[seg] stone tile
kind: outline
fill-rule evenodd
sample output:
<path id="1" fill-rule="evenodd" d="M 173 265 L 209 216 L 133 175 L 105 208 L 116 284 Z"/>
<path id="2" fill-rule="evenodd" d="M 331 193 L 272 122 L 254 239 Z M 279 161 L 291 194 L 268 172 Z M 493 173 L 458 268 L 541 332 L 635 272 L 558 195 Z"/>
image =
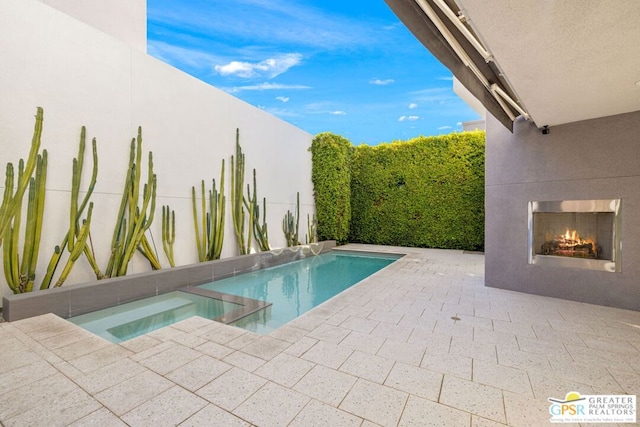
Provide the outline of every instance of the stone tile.
<path id="1" fill-rule="evenodd" d="M 238 416 L 256 425 L 268 427 L 269 426 L 281 426 L 286 425 L 294 419 L 311 398 L 276 384 L 270 382 L 260 389 L 232 412 Z"/>
<path id="2" fill-rule="evenodd" d="M 342 328 L 348 329 L 359 332 L 368 334 L 380 323 L 379 321 L 370 319 L 366 319 L 357 317 L 350 317 L 339 325 Z"/>
<path id="3" fill-rule="evenodd" d="M 94 394 L 120 383 L 144 372 L 147 371 L 145 367 L 129 359 L 122 359 L 93 371 L 88 374 L 74 377 L 74 381 L 89 393 Z"/>
<path id="4" fill-rule="evenodd" d="M 104 390 L 94 395 L 102 404 L 114 413 L 119 416 L 124 414 L 143 403 L 168 389 L 174 385 L 170 381 L 151 371 L 146 371 Z"/>
<path id="5" fill-rule="evenodd" d="M 449 353 L 452 337 L 438 334 L 424 330 L 414 329 L 407 342 L 415 344 L 426 344 L 426 352 L 437 353 Z"/>
<path id="6" fill-rule="evenodd" d="M 77 385 L 60 373 L 57 372 L 52 375 L 47 376 L 14 389 L 9 393 L 0 394 L 0 419 L 2 422 L 38 407 L 38 405 L 44 405 L 51 401 L 51 390 L 56 390 L 59 396 L 74 392 L 80 388 Z"/>
<path id="7" fill-rule="evenodd" d="M 91 336 L 65 346 L 57 348 L 52 350 L 55 354 L 64 360 L 71 360 L 98 350 L 108 346 L 114 346 L 114 344 L 96 336 Z"/>
<path id="8" fill-rule="evenodd" d="M 413 330 L 412 328 L 385 323 L 380 323 L 376 328 L 371 331 L 371 335 L 376 336 L 392 339 L 396 341 L 401 341 L 406 342 L 411 334 Z"/>
<path id="9" fill-rule="evenodd" d="M 119 361 L 133 354 L 132 352 L 119 346 L 112 345 L 72 360 L 68 362 L 84 373 L 88 373 L 112 363 Z"/>
<path id="10" fill-rule="evenodd" d="M 294 344 L 296 343 L 306 335 L 308 331 L 288 325 L 284 325 L 273 331 L 268 334 L 268 336 L 274 338 Z"/>
<path id="11" fill-rule="evenodd" d="M 433 401 L 437 401 L 440 393 L 443 378 L 443 374 L 434 372 L 426 369 L 400 363 L 396 363 L 392 369 L 384 383 L 384 385 Z"/>
<path id="12" fill-rule="evenodd" d="M 377 353 L 377 355 L 388 359 L 405 363 L 410 365 L 419 366 L 426 349 L 426 345 L 414 343 L 400 342 L 389 339 L 388 338 Z"/>
<path id="13" fill-rule="evenodd" d="M 541 354 L 527 352 L 516 350 L 510 347 L 506 348 L 499 345 L 497 347 L 498 363 L 502 365 L 525 370 L 550 370 L 551 366 L 546 356 Z"/>
<path id="14" fill-rule="evenodd" d="M 342 309 L 341 313 L 347 314 L 351 316 L 355 316 L 365 318 L 366 318 L 376 309 L 368 308 L 356 305 L 354 300 L 349 305 Z M 361 303 L 365 304 L 369 301 L 364 301 Z"/>
<path id="15" fill-rule="evenodd" d="M 262 336 L 242 348 L 242 352 L 258 357 L 265 360 L 270 360 L 282 352 L 291 345 L 291 343 L 267 336 Z"/>
<path id="16" fill-rule="evenodd" d="M 340 343 L 351 331 L 351 330 L 333 326 L 324 324 L 322 324 L 307 334 L 307 336 L 313 338 L 326 342 L 336 344 Z"/>
<path id="17" fill-rule="evenodd" d="M 502 394 L 502 390 L 485 385 L 468 381 L 449 375 L 445 375 L 439 401 L 440 403 L 496 421 L 506 423 Z"/>
<path id="18" fill-rule="evenodd" d="M 469 426 L 471 419 L 471 414 L 456 409 L 414 396 L 409 396 L 407 403 L 399 423 L 399 427 L 409 426 L 424 427 L 459 426 Z"/>
<path id="19" fill-rule="evenodd" d="M 500 423 L 480 417 L 476 415 L 472 415 L 472 418 L 471 427 L 505 427 L 506 425 L 507 424 Z"/>
<path id="20" fill-rule="evenodd" d="M 182 427 L 208 427 L 213 426 L 236 427 L 250 427 L 250 424 L 228 412 L 212 404 L 208 404 L 208 405 L 179 425 Z"/>
<path id="21" fill-rule="evenodd" d="M 347 319 L 352 317 L 345 313 L 342 313 L 338 312 L 333 315 L 325 320 L 324 321 L 323 323 L 326 324 L 334 326 L 338 326 Z M 345 307 L 343 305 L 340 309 L 340 310 Z"/>
<path id="22" fill-rule="evenodd" d="M 132 339 L 118 344 L 119 346 L 124 348 L 135 353 L 139 353 L 143 351 L 147 350 L 160 344 L 162 342 L 146 335 L 143 335 Z"/>
<path id="23" fill-rule="evenodd" d="M 312 338 L 303 337 L 286 349 L 283 352 L 296 357 L 299 357 L 320 341 Z"/>
<path id="24" fill-rule="evenodd" d="M 397 324 L 400 326 L 407 327 L 432 333 L 437 321 L 438 320 L 430 317 L 403 315 L 403 317 Z"/>
<path id="25" fill-rule="evenodd" d="M 197 351 L 208 355 L 217 359 L 222 359 L 227 356 L 234 352 L 235 350 L 214 342 L 209 341 L 205 343 L 194 348 Z"/>
<path id="26" fill-rule="evenodd" d="M 352 355 L 344 362 L 339 370 L 358 377 L 366 379 L 373 382 L 382 384 L 393 366 L 394 362 L 390 360 L 358 351 L 354 351 Z"/>
<path id="27" fill-rule="evenodd" d="M 127 425 L 116 416 L 112 412 L 102 406 L 99 410 L 95 411 L 88 415 L 69 425 L 68 427 L 86 427 L 90 426 L 103 427 L 127 427 Z"/>
<path id="28" fill-rule="evenodd" d="M 404 314 L 402 313 L 383 311 L 385 310 L 374 310 L 368 317 L 369 319 L 392 324 L 398 325 L 404 316 Z"/>
<path id="29" fill-rule="evenodd" d="M 547 355 L 564 355 L 568 354 L 567 351 L 562 342 L 554 341 L 548 341 L 540 339 L 523 337 L 519 337 L 517 338 L 519 349 L 522 351 Z"/>
<path id="30" fill-rule="evenodd" d="M 502 345 L 504 347 L 511 347 L 518 350 L 518 340 L 516 339 L 516 335 L 510 333 L 500 332 L 489 330 L 482 328 L 474 328 L 474 341 L 482 343 L 498 345 Z"/>
<path id="31" fill-rule="evenodd" d="M 219 344 L 225 344 L 237 338 L 246 333 L 246 331 L 242 329 L 226 325 L 220 324 L 219 325 L 206 327 L 199 330 L 199 336 L 205 339 L 215 342 Z"/>
<path id="32" fill-rule="evenodd" d="M 384 426 L 397 425 L 400 419 L 409 394 L 361 379 L 359 379 L 345 398 L 338 408 L 365 419 Z"/>
<path id="33" fill-rule="evenodd" d="M 57 373 L 57 372 L 49 363 L 35 359 L 32 363 L 4 372 L 0 374 L 0 394 L 8 393 L 17 388 L 23 387 Z M 3 359 L 8 355 L 2 354 Z"/>
<path id="34" fill-rule="evenodd" d="M 433 330 L 435 334 L 447 336 L 452 337 L 460 337 L 465 339 L 469 341 L 473 341 L 473 333 L 474 331 L 472 326 L 467 326 L 459 324 L 453 324 L 445 323 L 439 320 Z"/>
<path id="35" fill-rule="evenodd" d="M 313 312 L 309 312 L 295 319 L 286 325 L 291 326 L 301 329 L 309 331 L 313 330 L 324 323 L 325 318 L 321 316 L 317 316 L 313 315 Z"/>
<path id="36" fill-rule="evenodd" d="M 534 325 L 533 328 L 536 336 L 531 338 L 537 338 L 541 340 L 556 342 L 564 344 L 571 344 L 585 346 L 586 348 L 586 344 L 582 340 L 579 335 L 568 331 L 558 330 L 548 327 Z"/>
<path id="37" fill-rule="evenodd" d="M 550 360 L 552 367 L 552 371 L 558 376 L 566 379 L 572 381 L 580 382 L 593 387 L 603 387 L 615 389 L 619 387 L 607 369 L 603 367 L 596 367 L 573 362 L 558 362 L 554 360 Z"/>
<path id="38" fill-rule="evenodd" d="M 421 362 L 420 367 L 429 369 L 436 372 L 455 375 L 455 376 L 466 379 L 471 380 L 472 368 L 472 358 L 445 353 L 425 353 Z"/>
<path id="39" fill-rule="evenodd" d="M 178 386 L 174 386 L 127 413 L 122 418 L 130 427 L 143 426 L 155 427 L 166 426 L 175 426 L 191 416 L 208 404 L 205 400 L 189 392 Z"/>
<path id="40" fill-rule="evenodd" d="M 242 335 L 237 338 L 232 340 L 224 345 L 228 347 L 237 350 L 239 350 L 252 343 L 260 339 L 261 335 L 252 332 L 248 332 Z"/>
<path id="41" fill-rule="evenodd" d="M 528 376 L 526 371 L 483 361 L 473 359 L 473 381 L 479 383 L 492 386 L 498 388 L 527 396 L 533 397 L 533 393 Z"/>
<path id="42" fill-rule="evenodd" d="M 62 425 L 70 424 L 79 420 L 98 409 L 102 406 L 94 399 L 78 387 L 74 389 L 65 393 L 62 393 L 55 389 L 50 389 L 46 391 L 49 393 L 53 390 L 57 392 L 55 398 L 48 397 L 36 403 L 33 402 L 29 409 L 9 419 L 3 420 L 3 425 L 7 427 L 34 426 L 40 424 L 47 419 L 51 424 Z"/>
<path id="43" fill-rule="evenodd" d="M 312 399 L 287 427 L 311 427 L 315 426 L 320 427 L 357 427 L 361 425 L 362 419 L 353 415 Z"/>
<path id="44" fill-rule="evenodd" d="M 640 373 L 635 373 L 609 368 L 608 370 L 617 382 L 627 394 L 640 395 Z"/>
<path id="45" fill-rule="evenodd" d="M 352 332 L 340 342 L 339 346 L 372 354 L 376 354 L 385 341 L 385 337 L 380 337 L 354 331 Z"/>
<path id="46" fill-rule="evenodd" d="M 460 337 L 452 337 L 452 340 L 450 349 L 450 353 L 458 355 L 486 361 L 492 363 L 497 363 L 496 346 L 495 344 L 479 342 L 480 341 L 469 341 Z"/>
<path id="47" fill-rule="evenodd" d="M 297 391 L 324 402 L 333 406 L 338 406 L 344 397 L 355 383 L 358 378 L 320 365 L 317 365 L 307 373 L 293 388 Z"/>
<path id="48" fill-rule="evenodd" d="M 303 359 L 335 369 L 339 368 L 349 357 L 354 352 L 351 349 L 322 341 L 319 341 L 301 356 Z"/>
<path id="49" fill-rule="evenodd" d="M 162 375 L 166 374 L 201 356 L 201 353 L 192 349 L 175 343 L 165 350 L 146 358 L 139 360 L 139 363 L 149 368 Z"/>
<path id="50" fill-rule="evenodd" d="M 504 395 L 504 400 L 507 422 L 509 426 L 519 427 L 540 426 L 549 424 L 550 415 L 549 410 L 550 402 L 542 400 L 535 400 L 519 394 L 515 394 L 505 390 Z"/>
<path id="51" fill-rule="evenodd" d="M 244 353 L 240 351 L 235 351 L 237 352 L 232 353 L 224 358 L 223 361 L 227 363 L 252 373 L 254 371 L 267 362 L 263 359 Z"/>
<path id="52" fill-rule="evenodd" d="M 159 344 L 150 347 L 138 352 L 130 357 L 132 360 L 139 361 L 143 360 L 167 350 L 172 348 L 176 344 L 171 342 L 159 342 Z"/>
<path id="53" fill-rule="evenodd" d="M 545 371 L 529 371 L 528 374 L 535 398 L 539 400 L 543 400 L 552 397 L 564 397 L 568 391 L 577 391 L 583 394 L 589 394 L 593 392 L 593 390 L 590 386 L 574 381 L 559 377 L 549 369 Z"/>
<path id="54" fill-rule="evenodd" d="M 250 396 L 267 383 L 267 380 L 255 375 L 237 368 L 233 368 L 217 378 L 213 381 L 197 391 L 198 395 L 220 407 L 229 411 L 233 410 Z"/>
<path id="55" fill-rule="evenodd" d="M 51 350 L 53 350 L 73 344 L 86 339 L 94 337 L 95 336 L 86 330 L 78 331 L 74 329 L 69 329 L 63 333 L 51 336 L 48 338 L 39 340 L 40 344 Z"/>
<path id="56" fill-rule="evenodd" d="M 286 387 L 291 387 L 295 384 L 316 365 L 311 362 L 289 355 L 285 353 L 281 353 L 255 371 L 255 374 L 263 377 Z"/>
<path id="57" fill-rule="evenodd" d="M 527 323 L 515 323 L 504 321 L 498 320 L 493 321 L 495 331 L 514 334 L 519 337 L 524 337 L 535 338 L 536 336 L 533 329 L 531 325 Z"/>
<path id="58" fill-rule="evenodd" d="M 164 377 L 192 392 L 197 390 L 232 368 L 232 366 L 228 364 L 206 355 L 203 355 L 198 358 L 172 371 Z"/>

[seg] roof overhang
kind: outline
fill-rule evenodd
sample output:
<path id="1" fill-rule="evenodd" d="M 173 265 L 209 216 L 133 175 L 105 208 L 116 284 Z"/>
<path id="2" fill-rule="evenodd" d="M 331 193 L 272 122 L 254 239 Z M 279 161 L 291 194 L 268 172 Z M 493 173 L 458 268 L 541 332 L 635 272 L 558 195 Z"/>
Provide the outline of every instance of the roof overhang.
<path id="1" fill-rule="evenodd" d="M 586 4 L 581 0 L 384 0 L 420 42 L 453 73 L 456 78 L 485 106 L 489 113 L 511 130 L 514 116 L 521 115 L 536 122 L 536 126 L 555 125 L 640 110 L 640 82 L 640 31 L 637 19 L 640 14 L 640 0 L 605 0 Z"/>

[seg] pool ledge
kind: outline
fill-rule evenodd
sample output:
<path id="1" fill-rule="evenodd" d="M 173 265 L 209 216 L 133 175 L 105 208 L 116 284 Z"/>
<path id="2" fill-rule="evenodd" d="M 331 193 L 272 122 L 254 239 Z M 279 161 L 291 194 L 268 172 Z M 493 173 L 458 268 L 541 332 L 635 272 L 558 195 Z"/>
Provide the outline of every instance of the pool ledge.
<path id="1" fill-rule="evenodd" d="M 101 309 L 176 290 L 180 290 L 243 273 L 282 264 L 300 259 L 312 253 L 309 244 L 290 248 L 286 248 L 183 266 L 84 283 L 46 290 L 3 297 L 3 316 L 6 321 L 15 321 L 48 313 L 52 313 L 63 318 L 67 318 Z M 316 254 L 330 250 L 336 246 L 336 241 L 323 241 L 315 245 L 312 252 Z"/>

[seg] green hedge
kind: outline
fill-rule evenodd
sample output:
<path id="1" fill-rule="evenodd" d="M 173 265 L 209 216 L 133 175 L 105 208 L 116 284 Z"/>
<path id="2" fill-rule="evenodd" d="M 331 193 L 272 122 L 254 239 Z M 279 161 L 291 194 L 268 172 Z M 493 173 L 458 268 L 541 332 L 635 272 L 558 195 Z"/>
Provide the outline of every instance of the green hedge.
<path id="1" fill-rule="evenodd" d="M 314 138 L 310 150 L 312 154 L 312 178 L 318 223 L 317 232 L 320 240 L 335 240 L 339 243 L 345 243 L 348 239 L 351 216 L 350 191 L 351 172 L 350 165 L 353 148 L 352 144 L 345 138 L 329 133 L 321 133 Z"/>
<path id="2" fill-rule="evenodd" d="M 404 142 L 397 142 L 375 146 L 357 146 L 352 160 L 351 199 L 352 214 L 349 241 L 376 244 L 474 250 L 484 249 L 484 132 L 465 132 L 433 137 L 421 137 Z"/>

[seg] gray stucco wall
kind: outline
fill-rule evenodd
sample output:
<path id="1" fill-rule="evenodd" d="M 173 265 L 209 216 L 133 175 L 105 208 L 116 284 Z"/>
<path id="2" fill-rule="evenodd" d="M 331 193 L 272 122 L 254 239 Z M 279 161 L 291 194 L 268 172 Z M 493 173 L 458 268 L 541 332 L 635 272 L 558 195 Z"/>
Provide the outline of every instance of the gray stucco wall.
<path id="1" fill-rule="evenodd" d="M 515 122 L 513 135 L 488 114 L 487 119 L 486 163 L 486 206 L 485 269 L 486 285 L 523 292 L 636 310 L 640 310 L 640 112 L 630 113 L 552 127 L 550 134 L 544 135 L 531 123 L 523 121 Z M 534 200 L 615 199 L 622 198 L 622 264 L 620 273 L 614 273 L 532 265 L 527 263 L 527 202 Z"/>

